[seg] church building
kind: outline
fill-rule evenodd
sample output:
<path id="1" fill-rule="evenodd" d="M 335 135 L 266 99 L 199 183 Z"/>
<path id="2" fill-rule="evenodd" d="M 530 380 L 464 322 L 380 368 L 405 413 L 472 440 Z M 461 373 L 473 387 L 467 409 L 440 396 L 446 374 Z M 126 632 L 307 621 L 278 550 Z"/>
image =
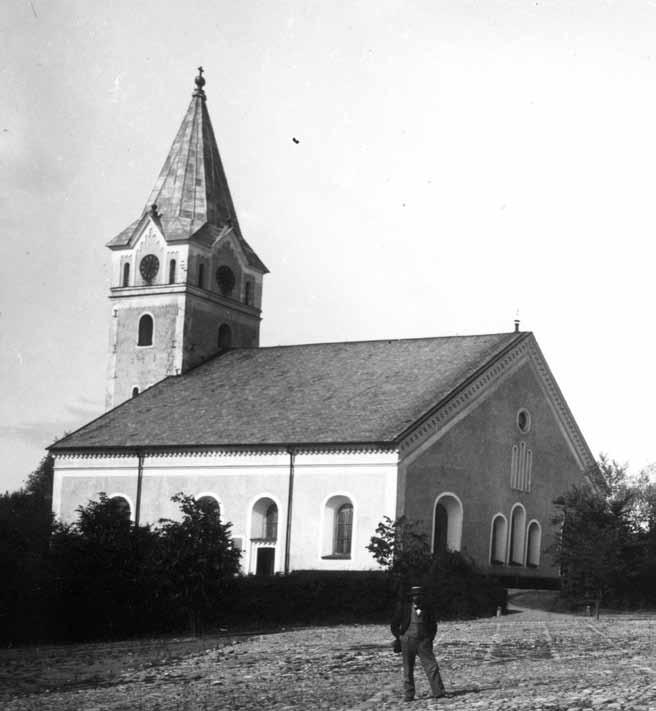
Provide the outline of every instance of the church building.
<path id="1" fill-rule="evenodd" d="M 575 484 L 597 485 L 595 461 L 531 332 L 518 331 L 483 335 L 260 347 L 259 338 L 265 266 L 242 235 L 208 113 L 201 68 L 185 117 L 141 215 L 108 243 L 112 258 L 110 331 L 105 414 L 50 447 L 55 463 L 53 505 L 56 516 L 73 521 L 77 508 L 104 492 L 137 523 L 151 523 L 180 514 L 170 496 L 181 491 L 220 509 L 222 519 L 232 522 L 233 543 L 241 549 L 243 572 L 262 574 L 300 570 L 363 570 L 377 567 L 366 546 L 383 516 L 421 521 L 434 549 L 448 548 L 466 553 L 484 570 L 529 577 L 555 577 L 559 574 L 545 551 L 554 539 L 550 524 L 554 498 Z"/>

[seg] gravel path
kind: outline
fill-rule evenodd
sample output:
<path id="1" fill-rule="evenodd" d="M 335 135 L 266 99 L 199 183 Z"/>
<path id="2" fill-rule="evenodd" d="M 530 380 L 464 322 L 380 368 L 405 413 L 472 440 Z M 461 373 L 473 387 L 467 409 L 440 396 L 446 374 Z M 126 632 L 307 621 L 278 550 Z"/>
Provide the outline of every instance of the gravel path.
<path id="1" fill-rule="evenodd" d="M 341 709 L 389 711 L 400 709 L 537 710 L 627 709 L 638 711 L 656 711 L 656 615 L 610 615 L 598 621 L 585 617 L 522 609 L 501 618 L 439 624 L 436 651 L 449 696 L 436 702 L 427 697 L 430 690 L 420 667 L 416 671 L 418 699 L 411 703 L 402 702 L 400 657 L 391 652 L 391 638 L 385 626 L 373 625 L 301 629 L 245 637 L 49 647 L 40 651 L 0 650 L 0 707 L 7 711 L 40 709 L 51 711 L 167 710 L 252 709 L 278 711 L 297 709 Z"/>

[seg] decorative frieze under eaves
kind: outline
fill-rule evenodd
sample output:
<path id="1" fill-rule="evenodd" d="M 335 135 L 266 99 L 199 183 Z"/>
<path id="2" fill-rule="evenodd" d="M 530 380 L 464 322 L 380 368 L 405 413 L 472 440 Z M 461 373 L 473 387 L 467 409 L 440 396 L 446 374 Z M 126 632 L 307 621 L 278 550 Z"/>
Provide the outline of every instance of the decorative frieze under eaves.
<path id="1" fill-rule="evenodd" d="M 177 459 L 193 457 L 202 458 L 234 458 L 248 456 L 255 458 L 259 457 L 278 456 L 292 452 L 296 455 L 314 455 L 329 454 L 333 455 L 362 454 L 376 454 L 393 452 L 398 448 L 394 445 L 384 446 L 352 445 L 331 446 L 327 445 L 301 445 L 292 447 L 250 448 L 222 448 L 212 447 L 194 448 L 184 447 L 165 449 L 138 447 L 139 452 L 149 459 Z M 138 448 L 122 450 L 98 450 L 56 451 L 52 452 L 58 460 L 123 459 L 136 458 Z"/>

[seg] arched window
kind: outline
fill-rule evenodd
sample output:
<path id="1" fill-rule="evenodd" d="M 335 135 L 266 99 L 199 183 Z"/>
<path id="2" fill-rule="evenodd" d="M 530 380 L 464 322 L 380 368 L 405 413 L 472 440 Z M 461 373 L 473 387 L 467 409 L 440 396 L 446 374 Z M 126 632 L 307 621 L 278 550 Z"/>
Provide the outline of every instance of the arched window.
<path id="1" fill-rule="evenodd" d="M 440 495 L 436 501 L 434 509 L 433 526 L 433 552 L 448 550 L 459 551 L 461 546 L 463 514 L 463 509 L 459 498 L 453 494 L 447 493 Z"/>
<path id="2" fill-rule="evenodd" d="M 275 502 L 266 496 L 257 501 L 253 508 L 251 528 L 251 539 L 261 541 L 277 541 L 278 516 L 278 508 Z"/>
<path id="3" fill-rule="evenodd" d="M 204 288 L 205 283 L 205 279 L 204 272 L 205 267 L 204 263 L 201 262 L 198 267 L 198 285 L 200 288 Z"/>
<path id="4" fill-rule="evenodd" d="M 129 286 L 130 272 L 130 263 L 126 262 L 123 267 L 123 271 L 122 286 L 125 287 Z"/>
<path id="5" fill-rule="evenodd" d="M 153 339 L 153 318 L 149 314 L 145 314 L 139 319 L 138 332 L 138 340 L 137 345 L 142 346 L 148 346 L 152 345 Z"/>
<path id="6" fill-rule="evenodd" d="M 353 506 L 349 503 L 344 503 L 338 510 L 336 515 L 335 536 L 334 553 L 340 555 L 350 555 L 351 549 L 353 514 Z"/>
<path id="7" fill-rule="evenodd" d="M 251 304 L 252 294 L 252 284 L 248 279 L 245 283 L 244 292 L 244 302 L 247 306 Z"/>
<path id="8" fill-rule="evenodd" d="M 221 265 L 216 272 L 216 281 L 220 291 L 223 296 L 231 296 L 233 290 L 236 282 L 235 276 L 232 270 L 226 265 Z"/>
<path id="9" fill-rule="evenodd" d="M 539 567 L 540 563 L 541 541 L 541 529 L 540 524 L 534 520 L 528 525 L 527 536 L 527 559 L 526 563 L 528 567 Z"/>
<path id="10" fill-rule="evenodd" d="M 232 340 L 232 335 L 230 327 L 226 324 L 223 324 L 219 327 L 218 332 L 217 345 L 220 350 L 225 350 L 230 348 Z"/>
<path id="11" fill-rule="evenodd" d="M 325 505 L 324 516 L 324 524 L 322 540 L 322 558 L 334 558 L 349 559 L 351 555 L 353 540 L 354 508 L 352 502 L 347 496 L 337 495 L 328 499 Z"/>
<path id="12" fill-rule="evenodd" d="M 220 506 L 218 500 L 214 496 L 208 495 L 203 495 L 198 498 L 197 501 L 200 509 L 207 515 L 220 515 Z"/>
<path id="13" fill-rule="evenodd" d="M 176 260 L 172 259 L 171 258 L 169 265 L 169 284 L 174 284 L 176 279 Z"/>
<path id="14" fill-rule="evenodd" d="M 276 557 L 278 526 L 278 506 L 270 497 L 262 497 L 253 506 L 251 518 L 251 571 L 258 575 L 272 575 L 276 568 Z"/>
<path id="15" fill-rule="evenodd" d="M 507 541 L 507 522 L 505 516 L 499 514 L 494 517 L 492 524 L 490 551 L 490 563 L 493 565 L 501 565 L 505 564 Z"/>
<path id="16" fill-rule="evenodd" d="M 139 393 L 139 388 L 138 386 L 134 386 L 132 390 L 132 397 L 136 397 Z"/>
<path id="17" fill-rule="evenodd" d="M 520 504 L 516 504 L 512 510 L 511 517 L 510 530 L 509 561 L 510 565 L 520 566 L 524 565 L 525 522 L 526 518 L 524 507 Z"/>
<path id="18" fill-rule="evenodd" d="M 119 495 L 112 495 L 109 500 L 112 514 L 118 518 L 127 521 L 131 520 L 131 515 L 130 504 L 126 497 Z"/>

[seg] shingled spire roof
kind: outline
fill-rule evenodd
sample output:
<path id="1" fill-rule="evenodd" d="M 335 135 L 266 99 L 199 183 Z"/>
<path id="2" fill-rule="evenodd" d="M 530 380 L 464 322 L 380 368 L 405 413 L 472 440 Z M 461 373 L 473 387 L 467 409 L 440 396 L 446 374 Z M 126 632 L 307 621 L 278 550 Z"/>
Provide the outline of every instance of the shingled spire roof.
<path id="1" fill-rule="evenodd" d="M 185 116 L 145 207 L 146 211 L 155 203 L 158 211 L 164 218 L 186 218 L 211 224 L 219 227 L 230 226 L 239 232 L 238 222 L 206 105 L 206 96 L 203 88 L 206 82 L 203 76 L 203 69 L 199 66 L 199 73 L 195 80 L 196 87 Z"/>
<path id="2" fill-rule="evenodd" d="M 242 236 L 206 105 L 205 82 L 203 68 L 199 66 L 199 73 L 195 80 L 195 87 L 191 101 L 156 182 L 150 194 L 141 217 L 107 243 L 109 247 L 127 247 L 135 232 L 139 229 L 147 215 L 154 215 L 167 240 L 183 240 L 195 236 L 202 241 L 212 242 L 223 230 L 231 229 L 242 245 L 251 265 L 264 271 L 268 271 Z"/>

